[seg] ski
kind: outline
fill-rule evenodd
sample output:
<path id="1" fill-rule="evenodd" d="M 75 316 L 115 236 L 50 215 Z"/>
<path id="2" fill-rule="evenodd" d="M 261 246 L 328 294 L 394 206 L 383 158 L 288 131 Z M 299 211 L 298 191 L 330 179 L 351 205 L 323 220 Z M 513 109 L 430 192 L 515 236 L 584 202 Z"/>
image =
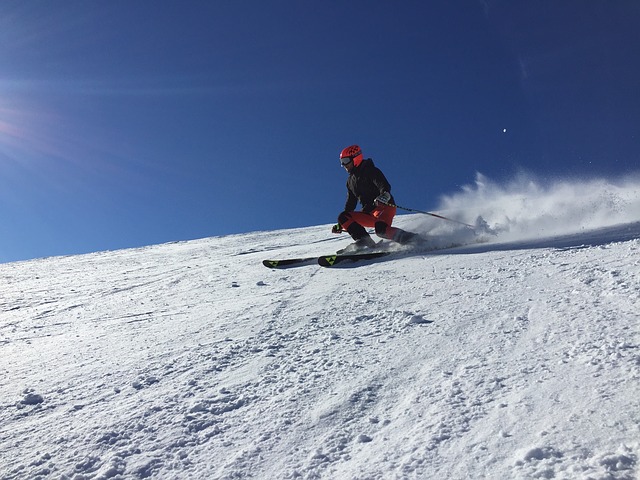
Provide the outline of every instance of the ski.
<path id="1" fill-rule="evenodd" d="M 371 252 L 347 254 L 337 254 L 322 256 L 317 259 L 319 265 L 325 267 L 332 267 L 344 262 L 354 262 L 382 257 L 390 254 L 390 252 L 382 251 L 384 252 Z"/>
<path id="2" fill-rule="evenodd" d="M 390 254 L 390 252 L 382 251 L 384 252 L 369 252 L 345 254 L 335 254 L 325 255 L 318 257 L 308 257 L 294 258 L 275 260 L 263 260 L 263 265 L 268 268 L 275 269 L 281 269 L 292 268 L 315 264 L 325 267 L 332 267 L 339 263 L 348 262 L 353 262 L 382 257 Z"/>
<path id="3" fill-rule="evenodd" d="M 315 264 L 317 260 L 317 257 L 309 257 L 295 258 L 276 260 L 263 260 L 263 265 L 269 268 L 276 269 L 291 268 L 308 265 Z"/>

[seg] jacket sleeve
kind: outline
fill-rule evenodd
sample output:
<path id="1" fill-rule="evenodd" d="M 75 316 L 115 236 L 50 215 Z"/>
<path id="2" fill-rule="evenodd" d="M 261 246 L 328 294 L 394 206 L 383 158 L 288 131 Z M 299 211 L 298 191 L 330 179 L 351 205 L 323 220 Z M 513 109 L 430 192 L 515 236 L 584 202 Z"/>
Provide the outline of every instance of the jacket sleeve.
<path id="1" fill-rule="evenodd" d="M 381 170 L 376 167 L 373 169 L 372 180 L 373 184 L 378 188 L 380 194 L 384 192 L 388 192 L 391 193 L 391 186 L 384 175 Z"/>
<path id="2" fill-rule="evenodd" d="M 356 195 L 349 189 L 349 186 L 347 182 L 347 199 L 345 205 L 345 211 L 348 212 L 354 211 L 357 205 L 358 199 Z"/>

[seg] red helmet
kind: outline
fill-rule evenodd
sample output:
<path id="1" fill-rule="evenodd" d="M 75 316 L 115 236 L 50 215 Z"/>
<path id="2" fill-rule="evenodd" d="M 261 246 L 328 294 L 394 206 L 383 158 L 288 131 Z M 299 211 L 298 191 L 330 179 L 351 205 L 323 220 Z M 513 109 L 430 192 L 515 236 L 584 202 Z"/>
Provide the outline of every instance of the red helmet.
<path id="1" fill-rule="evenodd" d="M 361 150 L 358 145 L 352 145 L 342 150 L 340 154 L 340 160 L 343 165 L 348 164 L 350 159 L 354 162 L 354 166 L 359 166 L 363 159 L 363 155 Z"/>

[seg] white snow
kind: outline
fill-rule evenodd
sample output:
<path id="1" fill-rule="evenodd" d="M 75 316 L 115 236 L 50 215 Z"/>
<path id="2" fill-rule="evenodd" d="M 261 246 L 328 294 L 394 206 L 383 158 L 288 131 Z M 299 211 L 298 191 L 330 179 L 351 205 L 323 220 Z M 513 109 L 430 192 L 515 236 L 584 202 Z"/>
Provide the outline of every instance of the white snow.
<path id="1" fill-rule="evenodd" d="M 0 265 L 0 479 L 192 478 L 197 479 L 361 479 L 490 478 L 637 479 L 640 448 L 640 220 L 635 184 L 619 187 L 575 183 L 548 187 L 504 188 L 483 184 L 481 177 L 476 187 L 444 201 L 442 213 L 473 223 L 478 215 L 499 235 L 476 237 L 457 225 L 420 215 L 398 217 L 398 225 L 423 230 L 437 246 L 468 244 L 457 248 L 409 254 L 332 270 L 309 266 L 271 271 L 260 264 L 263 259 L 329 253 L 349 242 L 345 236 L 331 236 L 328 226 L 247 234 L 79 256 L 51 258 Z M 603 188 L 611 201 L 590 203 L 592 198 L 603 198 Z"/>

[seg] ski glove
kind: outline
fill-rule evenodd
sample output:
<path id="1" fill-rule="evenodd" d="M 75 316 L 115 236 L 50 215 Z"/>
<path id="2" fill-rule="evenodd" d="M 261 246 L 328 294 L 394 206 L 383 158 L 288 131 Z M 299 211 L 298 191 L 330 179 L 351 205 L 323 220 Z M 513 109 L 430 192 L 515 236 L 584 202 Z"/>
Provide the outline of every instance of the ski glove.
<path id="1" fill-rule="evenodd" d="M 384 205 L 388 205 L 390 201 L 391 197 L 390 193 L 388 192 L 384 192 L 378 196 L 375 200 L 375 204 L 378 205 L 382 204 Z"/>
<path id="2" fill-rule="evenodd" d="M 339 224 L 335 224 L 332 228 L 332 233 L 338 234 L 343 232 L 343 230 L 340 224 L 338 223 Z"/>

